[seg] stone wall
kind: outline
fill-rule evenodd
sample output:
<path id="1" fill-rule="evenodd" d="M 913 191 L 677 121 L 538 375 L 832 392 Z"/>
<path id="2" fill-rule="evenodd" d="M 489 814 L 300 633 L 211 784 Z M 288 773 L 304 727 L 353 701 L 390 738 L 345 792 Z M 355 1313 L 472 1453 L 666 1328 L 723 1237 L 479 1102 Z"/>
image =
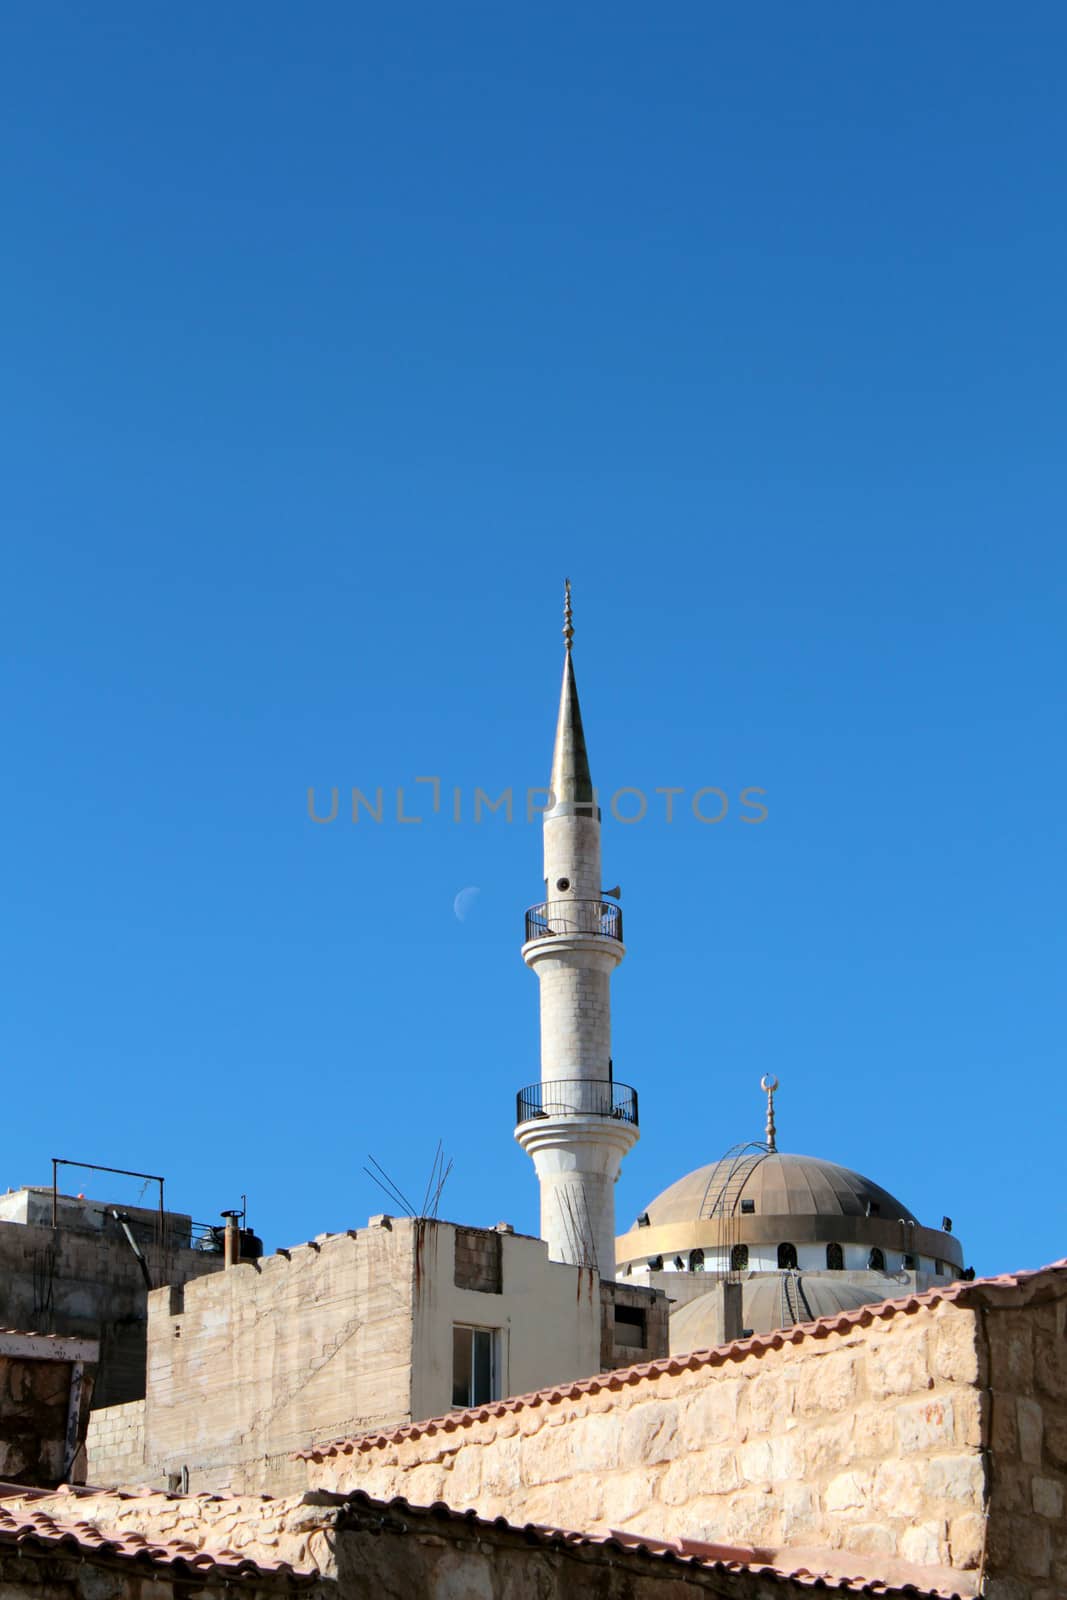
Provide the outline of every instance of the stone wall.
<path id="1" fill-rule="evenodd" d="M 792 1577 L 757 1564 L 754 1571 L 712 1550 L 679 1555 L 573 1540 L 463 1517 L 448 1511 L 315 1494 L 284 1499 L 101 1495 L 4 1501 L 15 1524 L 31 1513 L 51 1520 L 55 1532 L 70 1524 L 75 1539 L 93 1529 L 93 1540 L 76 1553 L 58 1547 L 42 1557 L 5 1550 L 0 1528 L 0 1593 L 14 1600 L 164 1600 L 171 1593 L 211 1600 L 223 1596 L 293 1593 L 309 1600 L 383 1600 L 418 1596 L 422 1600 L 666 1600 L 706 1594 L 725 1600 L 810 1600 L 811 1575 Z M 150 1568 L 142 1556 L 117 1560 L 98 1551 L 97 1538 L 122 1541 L 133 1534 L 168 1548 L 163 1555 L 224 1552 L 233 1575 L 226 1584 L 199 1569 L 194 1576 L 163 1564 Z M 235 1560 L 258 1563 L 261 1574 L 240 1575 L 232 1570 Z M 290 1588 L 282 1562 L 299 1574 Z M 879 1592 L 903 1600 L 900 1589 L 879 1587 Z"/>
<path id="2" fill-rule="evenodd" d="M 1061 1600 L 1067 1593 L 1067 1396 L 1067 1299 L 1049 1299 L 1042 1303 L 1016 1307 L 993 1307 L 985 1313 L 983 1330 L 989 1351 L 992 1487 L 987 1556 L 988 1594 L 998 1600 Z"/>
<path id="3" fill-rule="evenodd" d="M 164 1487 L 186 1471 L 190 1489 L 267 1490 L 283 1494 L 300 1486 L 290 1453 L 327 1432 L 396 1421 L 410 1415 L 413 1266 L 410 1233 L 382 1226 L 323 1238 L 254 1262 L 244 1262 L 175 1293 L 164 1290 L 151 1294 L 145 1427 L 147 1481 Z M 92 1455 L 88 1467 L 95 1482 L 101 1479 Z"/>
<path id="4" fill-rule="evenodd" d="M 601 1312 L 601 1337 L 599 1371 L 606 1372 L 630 1364 L 659 1358 L 668 1354 L 670 1303 L 665 1295 L 647 1288 L 619 1282 L 600 1282 Z"/>
<path id="5" fill-rule="evenodd" d="M 477 1509 L 479 1514 L 603 1533 L 614 1529 L 666 1539 L 677 1537 L 774 1549 L 809 1547 L 974 1571 L 981 1558 L 986 1483 L 983 1455 L 983 1358 L 975 1310 L 941 1301 L 906 1312 L 856 1313 L 806 1333 L 795 1330 L 525 1398 L 513 1406 L 471 1412 L 308 1463 L 312 1485 Z"/>
<path id="6" fill-rule="evenodd" d="M 145 1402 L 140 1400 L 95 1411 L 90 1414 L 86 1444 L 86 1475 L 90 1483 L 103 1485 L 116 1484 L 138 1484 L 146 1481 L 145 1440 Z"/>

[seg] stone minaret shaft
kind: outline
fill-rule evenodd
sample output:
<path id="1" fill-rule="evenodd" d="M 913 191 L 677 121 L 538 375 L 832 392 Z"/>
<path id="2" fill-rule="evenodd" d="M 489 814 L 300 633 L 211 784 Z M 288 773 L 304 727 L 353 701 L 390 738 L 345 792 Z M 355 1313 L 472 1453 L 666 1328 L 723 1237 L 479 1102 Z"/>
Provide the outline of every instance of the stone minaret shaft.
<path id="1" fill-rule="evenodd" d="M 546 901 L 528 913 L 523 958 L 539 977 L 541 1010 L 541 1081 L 521 1097 L 516 1139 L 533 1158 L 541 1189 L 541 1232 L 552 1259 L 597 1267 L 603 1279 L 615 1278 L 614 1188 L 622 1158 L 638 1138 L 636 1094 L 613 1080 L 610 1011 L 610 976 L 624 956 L 620 907 L 603 899 L 599 814 L 592 783 L 573 666 L 570 591 L 568 582 L 564 630 L 566 649 L 548 807 L 543 818 Z"/>

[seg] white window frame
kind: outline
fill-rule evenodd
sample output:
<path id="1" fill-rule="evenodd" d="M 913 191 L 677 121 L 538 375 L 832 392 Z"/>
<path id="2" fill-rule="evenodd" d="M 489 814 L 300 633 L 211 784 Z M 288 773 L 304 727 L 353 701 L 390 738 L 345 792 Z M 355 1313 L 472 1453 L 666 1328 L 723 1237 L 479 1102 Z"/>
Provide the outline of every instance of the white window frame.
<path id="1" fill-rule="evenodd" d="M 478 1324 L 457 1322 L 453 1324 L 452 1391 L 452 1408 L 486 1404 L 501 1398 L 501 1329 Z M 468 1392 L 471 1398 L 461 1403 L 455 1398 L 456 1384 L 456 1335 L 459 1331 L 472 1334 L 470 1342 L 470 1370 L 468 1376 Z M 474 1390 L 476 1372 L 474 1335 L 487 1335 L 489 1342 L 489 1382 L 490 1394 L 486 1396 L 476 1396 Z"/>

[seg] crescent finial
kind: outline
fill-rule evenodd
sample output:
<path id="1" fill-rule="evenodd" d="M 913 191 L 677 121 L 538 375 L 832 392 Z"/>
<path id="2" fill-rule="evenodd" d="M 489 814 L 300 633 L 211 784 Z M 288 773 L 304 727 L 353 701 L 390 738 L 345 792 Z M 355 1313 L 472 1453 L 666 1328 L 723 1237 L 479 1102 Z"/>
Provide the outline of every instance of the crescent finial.
<path id="1" fill-rule="evenodd" d="M 766 1074 L 761 1077 L 760 1084 L 767 1096 L 766 1137 L 766 1145 L 770 1153 L 776 1153 L 776 1129 L 774 1113 L 774 1096 L 780 1082 L 776 1076 Z"/>

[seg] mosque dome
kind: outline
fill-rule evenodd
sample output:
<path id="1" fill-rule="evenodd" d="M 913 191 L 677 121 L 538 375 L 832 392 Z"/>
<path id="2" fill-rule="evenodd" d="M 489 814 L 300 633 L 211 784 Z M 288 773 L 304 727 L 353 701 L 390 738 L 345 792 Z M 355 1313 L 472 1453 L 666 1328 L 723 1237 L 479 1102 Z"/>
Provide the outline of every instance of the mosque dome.
<path id="1" fill-rule="evenodd" d="M 743 1320 L 745 1331 L 759 1334 L 847 1311 L 885 1299 L 893 1290 L 873 1281 L 859 1284 L 827 1275 L 800 1273 L 778 1273 L 750 1279 L 743 1286 Z M 724 1341 L 722 1294 L 710 1291 L 675 1309 L 670 1318 L 670 1353 L 683 1354 L 698 1349 L 711 1348 Z"/>
<path id="2" fill-rule="evenodd" d="M 915 1223 L 914 1214 L 888 1191 L 855 1171 L 822 1159 L 774 1151 L 749 1158 L 743 1173 L 740 1164 L 726 1157 L 691 1172 L 667 1188 L 648 1205 L 646 1214 L 652 1227 L 688 1223 L 712 1216 L 723 1192 L 736 1188 L 736 1200 L 752 1203 L 751 1214 L 758 1216 L 866 1218 L 872 1216 Z"/>
<path id="3" fill-rule="evenodd" d="M 765 1144 L 750 1144 L 685 1175 L 652 1200 L 630 1231 L 617 1240 L 616 1260 L 623 1276 L 631 1276 L 635 1268 L 673 1271 L 774 1271 L 780 1269 L 915 1272 L 938 1278 L 958 1276 L 964 1262 L 959 1242 L 949 1230 L 923 1227 L 910 1208 L 883 1186 L 847 1167 L 818 1157 L 782 1152 Z M 880 1297 L 893 1291 L 886 1285 Z"/>

